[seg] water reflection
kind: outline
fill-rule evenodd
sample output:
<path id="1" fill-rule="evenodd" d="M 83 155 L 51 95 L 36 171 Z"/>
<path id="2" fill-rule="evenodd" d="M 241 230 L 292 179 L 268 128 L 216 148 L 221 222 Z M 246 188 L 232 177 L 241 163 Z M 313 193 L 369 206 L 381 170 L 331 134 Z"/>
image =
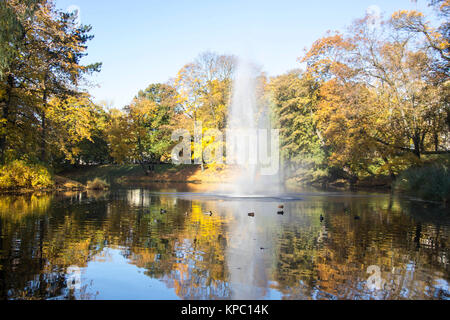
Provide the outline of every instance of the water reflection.
<path id="1" fill-rule="evenodd" d="M 247 200 L 176 193 L 175 189 L 168 188 L 158 192 L 136 189 L 89 193 L 81 192 L 0 197 L 0 297 L 8 299 L 449 299 L 449 266 L 450 218 L 444 208 L 425 203 L 396 199 L 386 195 L 376 196 L 364 195 L 304 193 L 301 200 L 284 202 L 284 215 L 277 215 L 279 201 L 253 198 Z M 75 289 L 69 285 L 67 271 L 70 266 L 79 266 L 81 285 Z M 213 211 L 212 217 L 203 213 Z M 161 207 L 168 211 L 161 215 Z M 247 216 L 254 211 L 255 217 Z"/>

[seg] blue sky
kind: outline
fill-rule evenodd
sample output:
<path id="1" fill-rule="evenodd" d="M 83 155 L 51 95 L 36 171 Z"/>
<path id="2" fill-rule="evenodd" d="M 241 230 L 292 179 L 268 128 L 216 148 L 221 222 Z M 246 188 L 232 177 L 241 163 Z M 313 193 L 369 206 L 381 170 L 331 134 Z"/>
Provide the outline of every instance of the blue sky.
<path id="1" fill-rule="evenodd" d="M 291 69 L 301 67 L 296 58 L 302 55 L 304 47 L 308 47 L 328 30 L 342 30 L 355 19 L 363 16 L 369 6 L 377 6 L 384 14 L 389 15 L 397 9 L 425 9 L 428 1 L 418 0 L 416 4 L 409 0 L 321 0 L 312 1 L 308 0 L 271 0 L 224 0 L 220 1 L 208 0 L 127 0 L 56 0 L 56 7 L 63 10 L 75 5 L 81 10 L 81 23 L 92 25 L 95 38 L 89 44 L 88 56 L 83 62 L 103 62 L 103 72 L 89 79 L 98 86 L 89 90 L 97 102 L 106 101 L 115 107 L 120 108 L 129 103 L 139 90 L 146 88 L 150 83 L 165 82 L 174 76 L 183 65 L 191 61 L 200 53 L 207 50 L 228 54 L 245 55 L 261 65 L 269 75 L 281 74 Z"/>

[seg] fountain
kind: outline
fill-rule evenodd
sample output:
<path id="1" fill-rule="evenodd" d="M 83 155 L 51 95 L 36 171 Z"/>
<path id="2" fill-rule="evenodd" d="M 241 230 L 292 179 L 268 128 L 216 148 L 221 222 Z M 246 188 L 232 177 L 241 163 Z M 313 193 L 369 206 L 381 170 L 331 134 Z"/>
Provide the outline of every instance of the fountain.
<path id="1" fill-rule="evenodd" d="M 233 165 L 233 180 L 231 186 L 231 193 L 236 196 L 254 196 L 271 193 L 278 193 L 280 189 L 280 181 L 278 173 L 279 158 L 278 147 L 278 136 L 274 137 L 272 130 L 269 107 L 267 103 L 258 102 L 257 91 L 258 71 L 254 64 L 245 59 L 240 59 L 237 66 L 233 88 L 232 99 L 229 111 L 227 133 L 227 163 Z M 264 169 L 268 164 L 277 166 L 272 174 L 267 174 Z M 270 153 L 267 146 L 270 146 Z"/>

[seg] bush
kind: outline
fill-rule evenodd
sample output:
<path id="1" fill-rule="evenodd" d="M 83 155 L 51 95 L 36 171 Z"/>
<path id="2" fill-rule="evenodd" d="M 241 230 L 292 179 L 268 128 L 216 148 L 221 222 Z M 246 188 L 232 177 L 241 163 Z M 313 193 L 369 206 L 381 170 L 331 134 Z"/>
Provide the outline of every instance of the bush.
<path id="1" fill-rule="evenodd" d="M 13 189 L 28 188 L 39 189 L 51 187 L 53 186 L 52 176 L 47 168 L 38 164 L 30 164 L 22 160 L 16 160 L 1 167 L 0 176 L 0 189 Z"/>
<path id="2" fill-rule="evenodd" d="M 448 202 L 450 199 L 450 171 L 448 167 L 443 165 L 433 165 L 429 166 L 416 168 L 411 168 L 401 173 L 395 183 L 395 190 L 419 197 L 426 200 L 430 200 Z"/>
<path id="3" fill-rule="evenodd" d="M 109 184 L 104 180 L 99 178 L 95 178 L 94 180 L 91 180 L 87 182 L 87 186 L 86 188 L 90 190 L 104 190 L 109 188 Z"/>

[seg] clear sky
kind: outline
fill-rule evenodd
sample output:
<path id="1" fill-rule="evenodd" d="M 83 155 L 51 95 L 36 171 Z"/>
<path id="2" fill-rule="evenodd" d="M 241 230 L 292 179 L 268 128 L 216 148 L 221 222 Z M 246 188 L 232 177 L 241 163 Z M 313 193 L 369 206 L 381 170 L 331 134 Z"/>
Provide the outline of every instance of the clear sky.
<path id="1" fill-rule="evenodd" d="M 103 62 L 102 72 L 90 79 L 98 86 L 89 90 L 97 101 L 107 101 L 115 107 L 120 108 L 129 103 L 139 90 L 147 87 L 150 83 L 165 82 L 175 76 L 181 67 L 195 58 L 199 53 L 208 50 L 226 54 L 246 55 L 262 66 L 269 75 L 277 75 L 301 66 L 296 59 L 302 55 L 304 47 L 308 47 L 328 30 L 342 30 L 355 19 L 364 16 L 367 8 L 377 6 L 383 14 L 388 15 L 399 9 L 425 9 L 428 1 L 418 0 L 416 4 L 409 0 L 253 0 L 119 0 L 56 0 L 57 8 L 65 10 L 71 6 L 77 6 L 80 10 L 81 23 L 92 25 L 95 37 L 89 44 L 88 55 L 83 62 Z"/>

